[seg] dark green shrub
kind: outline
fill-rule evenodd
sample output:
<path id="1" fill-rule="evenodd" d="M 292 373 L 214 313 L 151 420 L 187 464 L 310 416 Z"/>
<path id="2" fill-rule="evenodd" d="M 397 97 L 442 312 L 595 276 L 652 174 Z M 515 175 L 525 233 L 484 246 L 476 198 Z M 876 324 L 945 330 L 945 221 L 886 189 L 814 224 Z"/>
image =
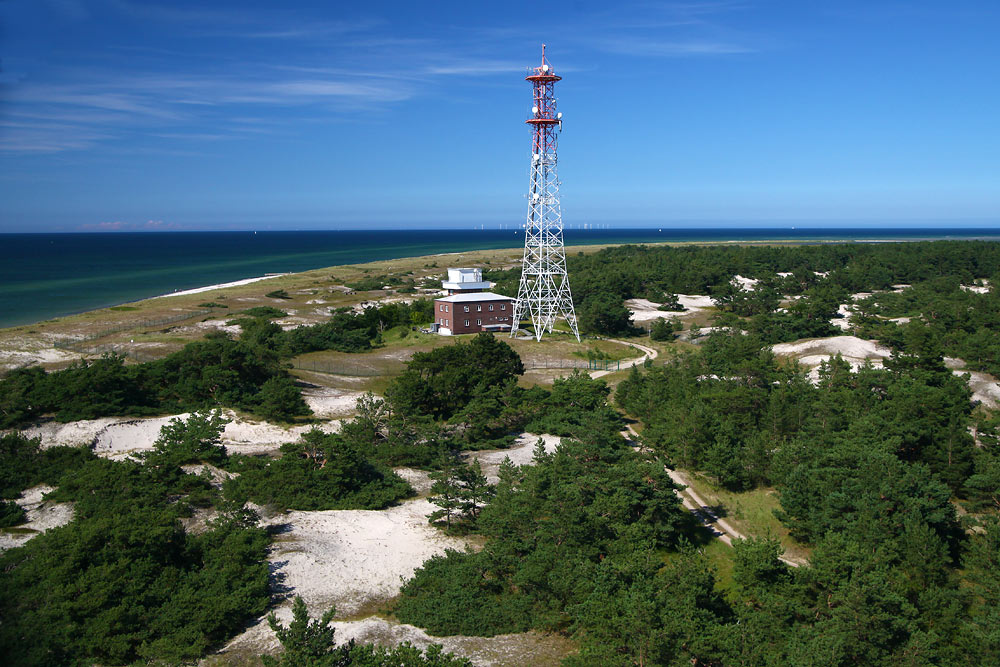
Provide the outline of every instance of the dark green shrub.
<path id="1" fill-rule="evenodd" d="M 25 522 L 27 517 L 25 510 L 14 501 L 4 500 L 0 500 L 0 528 L 11 527 Z"/>

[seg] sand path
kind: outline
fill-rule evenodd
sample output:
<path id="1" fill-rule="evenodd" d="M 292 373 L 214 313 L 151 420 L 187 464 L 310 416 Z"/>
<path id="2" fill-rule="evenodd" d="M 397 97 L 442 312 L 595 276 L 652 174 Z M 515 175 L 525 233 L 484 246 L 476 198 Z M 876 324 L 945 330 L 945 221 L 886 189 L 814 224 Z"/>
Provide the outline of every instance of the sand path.
<path id="1" fill-rule="evenodd" d="M 596 379 L 617 371 L 627 369 L 645 363 L 645 361 L 655 359 L 658 355 L 658 351 L 654 348 L 632 342 L 615 339 L 605 339 L 612 342 L 637 348 L 644 353 L 643 356 L 624 362 L 619 369 L 594 371 L 590 372 L 590 376 Z"/>

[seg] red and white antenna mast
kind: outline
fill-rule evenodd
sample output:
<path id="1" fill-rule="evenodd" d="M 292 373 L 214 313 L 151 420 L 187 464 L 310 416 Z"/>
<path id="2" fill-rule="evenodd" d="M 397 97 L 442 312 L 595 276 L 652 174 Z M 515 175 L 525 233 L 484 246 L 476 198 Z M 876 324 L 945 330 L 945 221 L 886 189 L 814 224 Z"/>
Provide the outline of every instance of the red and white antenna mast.
<path id="1" fill-rule="evenodd" d="M 531 174 L 528 197 L 529 207 L 525 229 L 525 244 L 521 279 L 514 307 L 511 336 L 515 336 L 520 328 L 522 319 L 529 319 L 537 341 L 546 332 L 551 332 L 558 316 L 564 317 L 572 333 L 579 339 L 577 322 L 567 275 L 557 169 L 557 139 L 562 126 L 562 114 L 557 111 L 553 85 L 560 80 L 547 61 L 543 43 L 541 65 L 530 69 L 526 78 L 533 86 L 533 105 L 527 122 L 532 130 Z"/>

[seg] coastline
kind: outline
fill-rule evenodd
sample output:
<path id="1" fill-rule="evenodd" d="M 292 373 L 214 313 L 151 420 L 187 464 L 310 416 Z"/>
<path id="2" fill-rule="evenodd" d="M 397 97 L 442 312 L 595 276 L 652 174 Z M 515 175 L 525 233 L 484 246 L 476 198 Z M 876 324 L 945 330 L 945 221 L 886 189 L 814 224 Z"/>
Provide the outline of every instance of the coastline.
<path id="1" fill-rule="evenodd" d="M 277 273 L 229 282 L 210 285 L 202 287 L 162 294 L 152 298 L 162 298 L 192 295 L 220 289 L 235 287 L 246 285 L 269 279 L 290 275 L 289 273 Z"/>
<path id="2" fill-rule="evenodd" d="M 504 230 L 415 230 L 392 231 L 268 232 L 256 233 L 204 232 L 0 235 L 0 327 L 28 326 L 51 319 L 116 306 L 130 305 L 160 296 L 181 295 L 196 289 L 205 291 L 274 273 L 329 271 L 334 267 L 386 260 L 472 253 L 523 249 L 523 237 Z M 979 228 L 893 229 L 875 226 L 837 229 L 742 228 L 736 229 L 691 228 L 582 230 L 569 227 L 564 233 L 568 253 L 619 244 L 674 245 L 776 245 L 838 243 L 877 243 L 940 239 L 997 239 L 999 228 Z"/>

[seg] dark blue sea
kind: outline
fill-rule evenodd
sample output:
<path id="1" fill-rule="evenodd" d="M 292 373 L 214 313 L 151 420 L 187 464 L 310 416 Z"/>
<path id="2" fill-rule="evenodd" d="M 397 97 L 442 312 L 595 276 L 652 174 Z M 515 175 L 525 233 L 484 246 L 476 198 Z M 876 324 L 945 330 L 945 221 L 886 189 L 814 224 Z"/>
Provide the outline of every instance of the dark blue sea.
<path id="1" fill-rule="evenodd" d="M 302 271 L 329 266 L 476 249 L 520 247 L 524 236 L 509 230 L 374 230 L 364 231 L 106 233 L 74 234 L 0 234 L 0 327 L 8 327 L 147 298 L 166 293 L 273 273 Z M 867 227 L 862 229 L 772 228 L 711 229 L 566 229 L 566 245 L 679 241 L 755 241 L 772 239 L 819 240 L 912 240 L 928 238 L 1000 238 L 1000 229 L 927 228 L 906 230 Z"/>

